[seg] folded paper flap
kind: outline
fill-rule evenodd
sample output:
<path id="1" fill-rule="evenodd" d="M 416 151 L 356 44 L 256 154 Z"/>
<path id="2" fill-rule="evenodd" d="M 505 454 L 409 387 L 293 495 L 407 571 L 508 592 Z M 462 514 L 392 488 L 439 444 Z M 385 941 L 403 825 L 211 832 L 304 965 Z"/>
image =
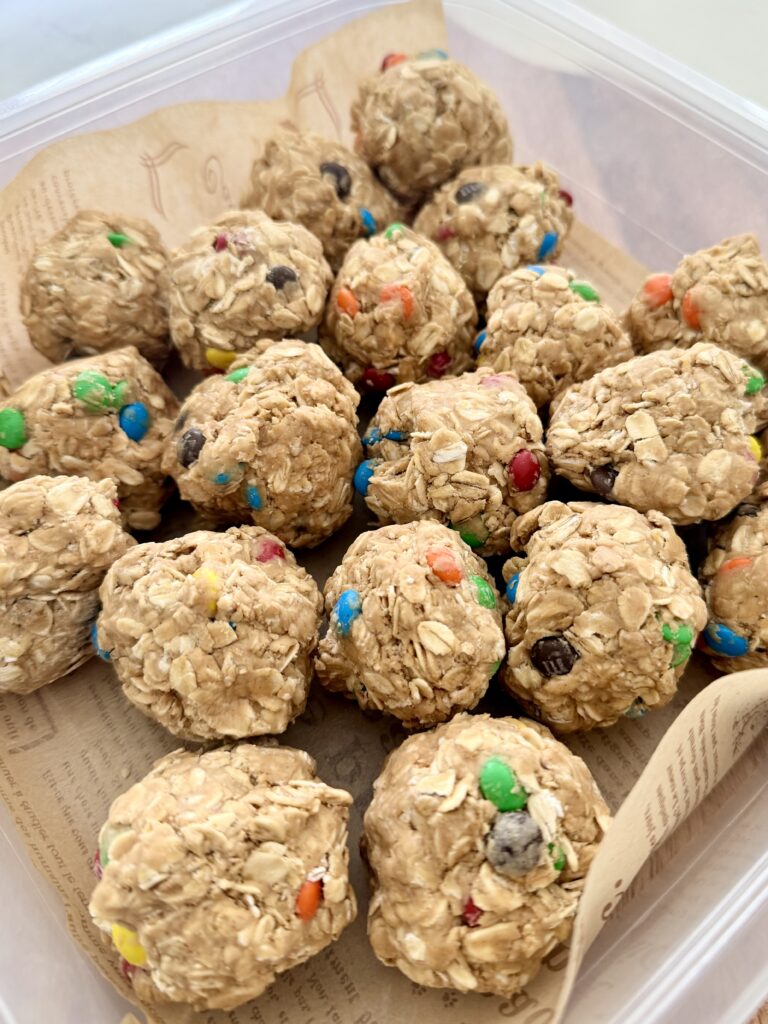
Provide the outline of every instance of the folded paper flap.
<path id="1" fill-rule="evenodd" d="M 650 852 L 722 775 L 768 716 L 768 671 L 740 673 L 698 692 L 713 676 L 703 661 L 693 660 L 674 704 L 645 718 L 567 741 L 588 763 L 614 810 L 624 801 L 586 883 L 570 950 L 555 949 L 528 990 L 509 1000 L 424 989 L 376 961 L 365 938 L 366 872 L 356 851 L 363 812 L 384 757 L 405 735 L 392 720 L 363 716 L 355 705 L 313 689 L 308 711 L 280 740 L 311 751 L 325 782 L 351 790 L 356 800 L 351 822 L 351 874 L 362 905 L 359 918 L 330 949 L 282 977 L 261 999 L 234 1012 L 197 1014 L 182 1006 L 153 1006 L 148 1015 L 155 1024 L 233 1024 L 325 1021 L 340 1024 L 380 1024 L 417 1019 L 452 1024 L 508 1019 L 533 1024 L 559 1020 L 584 951 Z M 349 141 L 348 111 L 358 79 L 375 71 L 383 54 L 393 50 L 419 51 L 447 44 L 439 2 L 427 0 L 383 8 L 347 25 L 305 52 L 295 63 L 288 95 L 271 103 L 197 103 L 166 109 L 113 131 L 65 139 L 37 155 L 0 196 L 0 353 L 13 385 L 46 363 L 30 346 L 18 312 L 18 282 L 32 248 L 83 206 L 142 216 L 156 225 L 169 245 L 239 201 L 260 145 L 279 122 L 288 122 Z M 130 999 L 133 990 L 117 969 L 116 955 L 91 924 L 87 906 L 94 881 L 89 868 L 97 834 L 111 801 L 179 743 L 125 702 L 110 666 L 93 661 L 60 682 L 27 697 L 0 696 L 3 738 L 0 748 L 0 788 L 36 867 L 53 883 L 66 906 L 70 930 L 107 978 Z M 644 276 L 644 268 L 577 223 L 561 260 L 595 285 L 603 300 L 622 310 Z M 361 511 L 353 522 L 318 550 L 299 557 L 321 582 L 331 572 L 356 533 L 370 524 Z M 176 520 L 175 531 L 194 528 L 195 522 Z"/>

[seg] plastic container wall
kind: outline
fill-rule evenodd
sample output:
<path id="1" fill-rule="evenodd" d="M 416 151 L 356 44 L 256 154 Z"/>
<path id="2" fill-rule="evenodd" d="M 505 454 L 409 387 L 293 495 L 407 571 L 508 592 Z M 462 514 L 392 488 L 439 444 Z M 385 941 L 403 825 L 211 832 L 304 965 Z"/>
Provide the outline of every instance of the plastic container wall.
<path id="1" fill-rule="evenodd" d="M 481 73 L 502 98 L 516 138 L 516 160 L 544 159 L 560 170 L 580 219 L 654 269 L 670 269 L 681 254 L 742 230 L 753 230 L 767 240 L 768 116 L 760 110 L 562 0 L 447 0 L 451 52 Z M 763 885 L 768 857 L 768 781 L 756 766 L 711 814 L 702 814 L 695 834 L 674 836 L 675 855 L 659 853 L 636 896 L 610 921 L 590 953 L 567 1018 L 569 1024 L 675 1024 L 684 1019 L 703 1024 L 741 1024 L 768 994 L 765 936 L 768 932 L 768 897 Z M 240 3 L 62 77 L 0 105 L 0 187 L 8 182 L 36 151 L 65 136 L 123 125 L 162 106 L 196 100 L 272 99 L 287 87 L 292 59 L 308 45 L 380 3 L 290 1 L 270 4 Z M 4 904 L 6 941 L 0 963 L 0 1018 L 3 1024 L 22 1024 L 45 1019 L 48 1024 L 116 1023 L 128 1009 L 66 935 L 64 914 L 56 895 L 29 866 L 20 837 L 0 807 L 0 898 Z M 371 53 L 372 71 L 382 55 Z"/>

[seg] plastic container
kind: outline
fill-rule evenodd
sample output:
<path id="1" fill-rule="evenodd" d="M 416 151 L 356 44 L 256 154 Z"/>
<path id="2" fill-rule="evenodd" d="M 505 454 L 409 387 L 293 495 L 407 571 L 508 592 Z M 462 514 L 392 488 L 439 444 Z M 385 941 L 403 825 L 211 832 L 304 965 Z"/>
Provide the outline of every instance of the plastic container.
<path id="1" fill-rule="evenodd" d="M 480 71 L 501 97 L 516 135 L 516 160 L 543 158 L 560 170 L 566 187 L 576 195 L 579 217 L 597 231 L 654 269 L 671 269 L 681 254 L 739 231 L 753 230 L 768 240 L 767 174 L 768 170 L 768 114 L 572 5 L 560 0 L 446 0 L 452 54 Z M 768 963 L 764 953 L 768 922 L 768 781 L 759 759 L 749 753 L 713 799 L 661 849 L 632 888 L 630 897 L 600 935 L 584 966 L 567 1019 L 570 1024 L 675 1024 L 681 1019 L 706 1024 L 742 1024 L 768 996 Z M 66 135 L 125 124 L 161 106 L 197 99 L 271 99 L 285 91 L 292 59 L 306 46 L 379 3 L 344 0 L 283 0 L 267 4 L 239 3 L 47 83 L 0 105 L 0 186 L 5 185 L 37 150 Z M 128 1008 L 67 936 L 62 908 L 55 894 L 29 864 L 20 837 L 0 806 L 0 899 L 4 914 L 0 983 L 0 1018 L 3 1023 L 116 1024 Z"/>

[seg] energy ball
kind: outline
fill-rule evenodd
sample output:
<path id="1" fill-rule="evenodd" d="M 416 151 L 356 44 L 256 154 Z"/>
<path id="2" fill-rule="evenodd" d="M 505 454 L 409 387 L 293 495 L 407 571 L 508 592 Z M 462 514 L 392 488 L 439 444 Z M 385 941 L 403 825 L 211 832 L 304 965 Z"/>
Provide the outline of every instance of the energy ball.
<path id="1" fill-rule="evenodd" d="M 180 405 L 161 377 L 133 346 L 92 357 L 70 361 L 34 375 L 2 402 L 0 409 L 0 476 L 9 481 L 18 481 L 39 474 L 85 476 L 96 481 L 111 477 L 116 482 L 121 511 L 130 529 L 148 530 L 157 526 L 168 489 L 160 465 L 161 452 Z"/>
<path id="2" fill-rule="evenodd" d="M 550 472 L 543 441 L 543 428 L 534 406 L 513 373 L 491 374 L 481 371 L 418 385 L 404 384 L 392 389 L 383 400 L 363 440 L 368 457 L 357 470 L 355 484 L 380 522 L 406 523 L 419 519 L 437 520 L 458 531 L 465 542 L 484 556 L 509 551 L 509 531 L 516 517 L 544 501 Z"/>
<path id="3" fill-rule="evenodd" d="M 89 910 L 94 922 L 110 938 L 141 1001 L 189 1003 L 197 1010 L 229 1010 L 262 994 L 278 975 L 306 961 L 334 941 L 356 916 L 356 899 L 348 878 L 347 822 L 351 796 L 322 782 L 315 774 L 315 761 L 305 752 L 285 747 L 242 744 L 200 754 L 179 750 L 159 760 L 146 777 L 115 799 L 99 836 L 100 879 L 91 896 Z"/>
<path id="4" fill-rule="evenodd" d="M 609 811 L 586 765 L 543 727 L 528 721 L 461 714 L 448 724 L 409 738 L 389 756 L 374 786 L 374 797 L 365 815 L 364 840 L 373 880 L 373 896 L 369 907 L 368 932 L 376 957 L 421 985 L 511 997 L 535 977 L 545 956 L 569 937 L 587 872 L 610 821 Z"/>
<path id="5" fill-rule="evenodd" d="M 557 258 L 573 219 L 570 196 L 560 191 L 557 173 L 540 163 L 528 167 L 499 164 L 469 167 L 443 186 L 422 208 L 414 222 L 415 230 L 435 241 L 478 300 L 483 300 L 498 279 L 521 265 Z"/>
<path id="6" fill-rule="evenodd" d="M 484 563 L 453 531 L 431 520 L 388 526 L 359 535 L 325 585 L 324 594 L 330 626 L 319 646 L 315 669 L 321 684 L 356 700 L 361 708 L 381 710 L 401 720 L 407 728 L 420 728 L 446 720 L 459 710 L 472 709 L 479 702 L 505 653 L 496 589 Z"/>
<path id="7" fill-rule="evenodd" d="M 248 526 L 221 533 L 199 531 L 165 542 L 139 545 L 118 560 L 107 574 L 100 591 L 102 606 L 95 635 L 99 652 L 114 665 L 125 695 L 143 712 L 180 737 L 197 741 L 280 733 L 305 709 L 311 674 L 311 656 L 316 646 L 323 602 L 315 582 L 278 539 L 259 527 Z"/>
<path id="8" fill-rule="evenodd" d="M 436 50 L 411 58 L 394 53 L 385 58 L 381 72 L 362 80 L 351 110 L 352 129 L 356 134 L 356 149 L 381 181 L 398 196 L 414 202 L 468 166 L 511 162 L 513 149 L 506 119 L 494 94 L 465 67 Z"/>
<path id="9" fill-rule="evenodd" d="M 488 326 L 474 341 L 478 366 L 498 371 L 514 371 L 538 408 L 548 405 L 557 394 L 574 383 L 585 381 L 604 368 L 627 360 L 634 354 L 628 337 L 615 313 L 601 302 L 595 288 L 561 268 L 532 266 L 519 269 L 499 279 L 488 296 Z"/>
<path id="10" fill-rule="evenodd" d="M 745 234 L 729 238 L 712 247 L 685 257 L 672 274 L 653 274 L 647 278 L 627 311 L 627 324 L 636 348 L 642 352 L 675 347 L 689 347 L 699 341 L 712 342 L 745 358 L 761 372 L 753 375 L 753 387 L 757 388 L 759 379 L 768 372 L 768 264 L 761 254 L 757 240 L 753 235 Z"/>
<path id="11" fill-rule="evenodd" d="M 474 302 L 462 279 L 434 244 L 400 224 L 391 225 L 383 235 L 356 242 L 350 249 L 333 286 L 326 311 L 322 344 L 351 380 L 365 390 L 384 391 L 398 382 L 419 381 L 460 373 L 470 367 L 477 314 Z"/>
<path id="12" fill-rule="evenodd" d="M 760 447 L 753 434 L 768 421 L 768 403 L 764 394 L 750 386 L 755 370 L 738 357 L 713 345 L 701 343 L 689 349 L 661 350 L 603 370 L 587 381 L 571 386 L 553 402 L 546 449 L 555 471 L 578 487 L 640 511 L 659 510 L 677 525 L 722 518 L 750 493 L 759 475 Z"/>
<path id="13" fill-rule="evenodd" d="M 369 237 L 397 219 L 399 210 L 397 203 L 385 188 L 377 181 L 364 161 L 339 143 L 311 133 L 301 133 L 293 129 L 282 129 L 266 142 L 263 155 L 254 163 L 251 173 L 251 191 L 243 198 L 243 206 L 261 208 L 271 217 L 303 225 L 322 242 L 325 257 L 334 271 L 338 270 L 349 247 L 360 237 Z"/>
<path id="14" fill-rule="evenodd" d="M 731 519 L 715 528 L 710 544 L 710 550 L 700 572 L 708 608 L 709 620 L 702 637 L 705 650 L 720 670 L 727 672 L 768 667 L 768 503 L 753 504 L 749 502 L 739 506 Z"/>
<path id="15" fill-rule="evenodd" d="M 170 350 L 167 304 L 166 252 L 156 229 L 142 219 L 94 211 L 78 212 L 66 225 L 35 250 L 21 284 L 21 312 L 33 346 L 55 364 L 74 356 L 85 356 L 133 345 L 149 361 L 162 365 Z"/>
<path id="16" fill-rule="evenodd" d="M 162 468 L 176 480 L 181 494 L 209 521 L 226 524 L 252 520 L 292 546 L 314 546 L 329 536 L 346 521 L 352 512 L 353 476 L 361 454 L 356 412 L 359 396 L 318 345 L 292 340 L 277 342 L 264 340 L 235 362 L 226 376 L 216 375 L 200 383 L 186 400 L 163 455 Z"/>
<path id="17" fill-rule="evenodd" d="M 28 694 L 72 671 L 91 656 L 90 631 L 98 609 L 98 588 L 108 567 L 135 542 L 123 529 L 116 501 L 116 486 L 110 479 L 96 482 L 81 477 L 37 476 L 17 483 L 0 493 L 0 610 L 3 616 L 0 631 L 0 692 Z"/>
<path id="18" fill-rule="evenodd" d="M 505 625 L 509 653 L 502 680 L 527 711 L 560 733 L 609 726 L 622 716 L 639 717 L 649 709 L 663 706 L 672 699 L 698 633 L 706 624 L 706 611 L 698 583 L 691 574 L 684 545 L 666 515 L 652 511 L 646 516 L 630 508 L 586 502 L 548 502 L 517 520 L 512 529 L 512 546 L 527 555 L 513 557 L 504 567 L 509 607 Z"/>
<path id="19" fill-rule="evenodd" d="M 278 338 L 309 331 L 320 322 L 333 275 L 323 255 L 321 242 L 301 225 L 273 220 L 262 211 L 246 210 L 226 213 L 213 224 L 196 230 L 188 241 L 172 253 L 169 262 L 169 304 L 171 337 L 185 365 L 200 370 L 227 370 L 237 355 L 264 337 Z"/>

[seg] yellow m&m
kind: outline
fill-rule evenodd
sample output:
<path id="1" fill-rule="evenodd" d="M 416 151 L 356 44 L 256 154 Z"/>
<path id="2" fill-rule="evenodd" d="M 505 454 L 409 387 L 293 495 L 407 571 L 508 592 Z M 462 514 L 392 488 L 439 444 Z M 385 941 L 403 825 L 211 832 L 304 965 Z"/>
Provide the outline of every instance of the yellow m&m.
<path id="1" fill-rule="evenodd" d="M 115 922 L 112 926 L 111 934 L 113 943 L 120 954 L 129 964 L 138 967 L 144 967 L 147 962 L 147 953 L 140 943 L 136 932 Z"/>

